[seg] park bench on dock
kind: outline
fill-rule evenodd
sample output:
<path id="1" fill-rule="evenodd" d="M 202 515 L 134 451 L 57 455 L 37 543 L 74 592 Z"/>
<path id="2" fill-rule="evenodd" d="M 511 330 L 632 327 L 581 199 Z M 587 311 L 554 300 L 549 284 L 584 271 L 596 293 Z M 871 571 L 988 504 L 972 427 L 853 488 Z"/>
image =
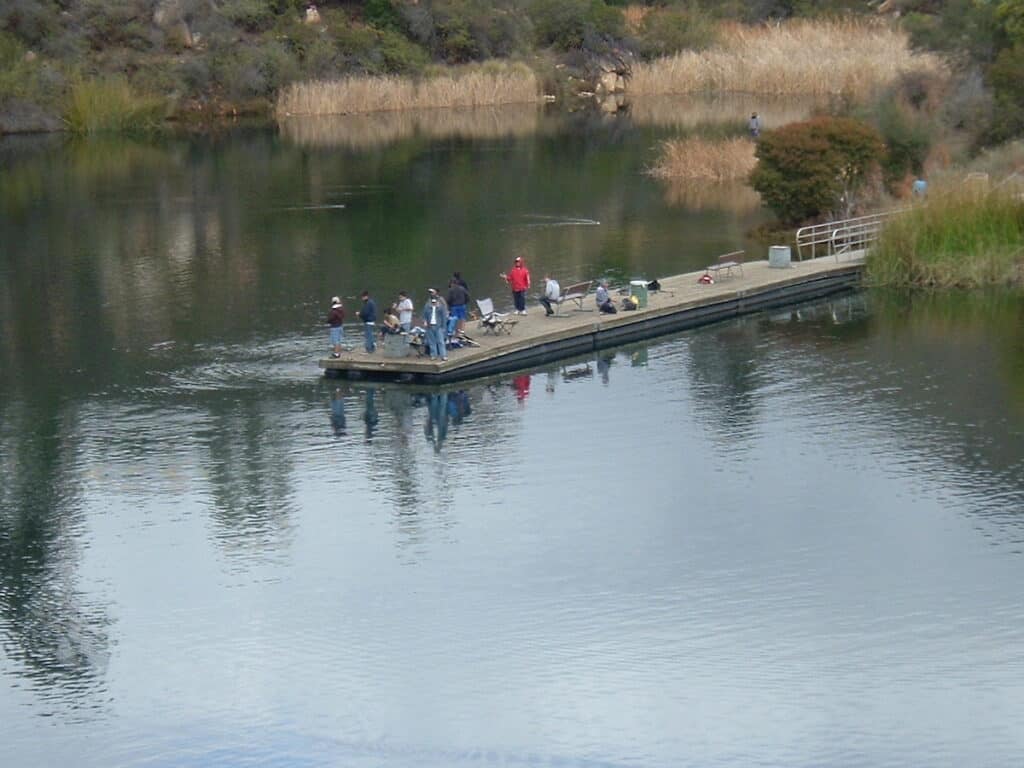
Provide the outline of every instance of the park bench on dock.
<path id="1" fill-rule="evenodd" d="M 568 301 L 574 302 L 577 306 L 577 311 L 584 311 L 583 302 L 593 285 L 594 280 L 588 280 L 568 285 L 560 290 L 560 294 L 557 301 L 553 302 L 555 313 L 557 313 L 562 304 Z"/>
<path id="2" fill-rule="evenodd" d="M 723 269 L 726 277 L 731 277 L 733 273 L 732 270 L 737 269 L 740 275 L 743 276 L 743 270 L 744 250 L 729 252 L 718 257 L 715 263 L 710 265 L 705 268 L 705 274 L 710 274 L 712 271 L 716 280 L 721 278 Z"/>

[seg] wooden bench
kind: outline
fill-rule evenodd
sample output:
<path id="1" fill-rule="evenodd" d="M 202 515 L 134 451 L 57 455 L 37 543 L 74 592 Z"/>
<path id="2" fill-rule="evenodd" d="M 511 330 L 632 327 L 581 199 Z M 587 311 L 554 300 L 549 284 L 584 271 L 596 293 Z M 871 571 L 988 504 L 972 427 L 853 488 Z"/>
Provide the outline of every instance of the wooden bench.
<path id="1" fill-rule="evenodd" d="M 731 277 L 733 273 L 732 270 L 737 269 L 740 275 L 743 276 L 743 263 L 745 251 L 740 250 L 721 255 L 717 259 L 715 263 L 710 265 L 705 268 L 705 274 L 709 274 L 713 271 L 715 279 L 721 278 L 723 269 L 726 277 Z"/>
<path id="2" fill-rule="evenodd" d="M 560 306 L 567 301 L 574 302 L 577 306 L 577 311 L 584 311 L 583 302 L 593 285 L 593 279 L 581 282 L 571 284 L 561 289 L 560 294 L 556 302 L 552 302 L 556 314 Z"/>

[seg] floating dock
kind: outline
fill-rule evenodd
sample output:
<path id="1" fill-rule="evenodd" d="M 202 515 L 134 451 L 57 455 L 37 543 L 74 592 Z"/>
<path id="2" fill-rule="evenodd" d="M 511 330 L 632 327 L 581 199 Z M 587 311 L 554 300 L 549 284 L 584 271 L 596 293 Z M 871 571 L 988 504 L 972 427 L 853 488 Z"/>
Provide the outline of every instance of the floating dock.
<path id="1" fill-rule="evenodd" d="M 536 366 L 560 359 L 772 308 L 788 305 L 856 288 L 861 282 L 864 258 L 860 252 L 845 255 L 841 261 L 833 256 L 793 262 L 787 268 L 771 267 L 768 261 L 750 261 L 717 279 L 712 285 L 698 282 L 704 270 L 670 277 L 655 276 L 662 289 L 650 293 L 646 307 L 612 315 L 598 312 L 592 294 L 584 299 L 582 311 L 569 301 L 562 305 L 557 316 L 547 317 L 542 306 L 531 296 L 527 316 L 508 316 L 516 322 L 508 334 L 486 332 L 473 320 L 468 320 L 464 330 L 477 345 L 450 350 L 447 362 L 416 355 L 396 356 L 392 349 L 379 344 L 373 355 L 363 351 L 361 329 L 347 338 L 358 348 L 342 353 L 341 358 L 324 358 L 318 361 L 326 376 L 429 384 L 452 382 Z M 619 306 L 621 297 L 612 290 L 612 297 Z M 423 306 L 419 305 L 413 318 L 418 318 Z M 402 344 L 400 354 L 410 345 Z"/>

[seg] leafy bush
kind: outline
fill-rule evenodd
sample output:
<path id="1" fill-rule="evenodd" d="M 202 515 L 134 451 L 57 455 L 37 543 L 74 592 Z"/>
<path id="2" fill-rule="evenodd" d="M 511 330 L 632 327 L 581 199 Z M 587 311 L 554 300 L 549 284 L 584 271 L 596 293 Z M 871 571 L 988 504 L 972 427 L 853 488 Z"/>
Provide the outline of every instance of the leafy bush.
<path id="1" fill-rule="evenodd" d="M 94 50 L 101 50 L 119 46 L 139 50 L 146 50 L 153 47 L 155 30 L 150 26 L 151 11 L 146 0 L 82 0 L 80 11 L 80 17 L 86 39 Z"/>
<path id="2" fill-rule="evenodd" d="M 997 143 L 1024 134 L 1024 42 L 1001 52 L 988 73 L 993 92 L 993 111 L 991 128 L 987 139 L 989 143 Z"/>
<path id="3" fill-rule="evenodd" d="M 534 24 L 538 43 L 565 51 L 582 48 L 588 40 L 597 37 L 618 37 L 624 33 L 624 20 L 620 10 L 609 6 L 602 0 L 533 0 L 529 7 L 529 14 Z"/>
<path id="4" fill-rule="evenodd" d="M 850 213 L 885 155 L 885 148 L 881 138 L 873 128 L 859 121 L 848 118 L 819 117 L 807 121 L 791 124 L 762 135 L 755 152 L 759 163 L 749 178 L 752 185 L 783 222 L 795 224 L 832 212 Z"/>
<path id="5" fill-rule="evenodd" d="M 887 99 L 879 106 L 876 118 L 877 127 L 886 145 L 887 151 L 882 164 L 885 180 L 892 187 L 908 174 L 919 175 L 923 173 L 924 163 L 933 144 L 935 127 L 927 117 L 899 99 Z"/>
<path id="6" fill-rule="evenodd" d="M 687 8 L 674 8 L 648 13 L 643 20 L 640 32 L 641 53 L 648 58 L 671 55 L 684 50 L 702 50 L 714 44 L 717 36 L 717 26 L 710 16 L 695 6 Z"/>
<path id="7" fill-rule="evenodd" d="M 0 29 L 6 30 L 30 46 L 36 46 L 55 34 L 59 26 L 60 9 L 53 0 L 5 0 L 0 6 Z"/>
<path id="8" fill-rule="evenodd" d="M 276 5 L 270 0 L 226 0 L 220 8 L 221 14 L 234 24 L 240 26 L 249 32 L 259 32 L 267 29 L 274 23 L 276 12 Z"/>
<path id="9" fill-rule="evenodd" d="M 243 47 L 236 50 L 230 48 L 220 51 L 214 59 L 213 71 L 216 79 L 230 98 L 246 99 L 255 97 L 267 99 L 283 86 L 297 79 L 301 73 L 296 57 L 281 43 L 275 41 L 256 47 Z"/>
<path id="10" fill-rule="evenodd" d="M 390 30 L 382 30 L 379 34 L 378 43 L 384 66 L 384 71 L 393 74 L 417 74 L 429 62 L 425 51 L 402 35 Z"/>
<path id="11" fill-rule="evenodd" d="M 990 63 L 996 54 L 999 25 L 995 13 L 995 3 L 970 0 L 949 0 L 938 5 L 938 13 L 910 12 L 903 17 L 902 24 L 910 35 L 914 47 L 965 55 L 971 60 L 983 63 Z"/>

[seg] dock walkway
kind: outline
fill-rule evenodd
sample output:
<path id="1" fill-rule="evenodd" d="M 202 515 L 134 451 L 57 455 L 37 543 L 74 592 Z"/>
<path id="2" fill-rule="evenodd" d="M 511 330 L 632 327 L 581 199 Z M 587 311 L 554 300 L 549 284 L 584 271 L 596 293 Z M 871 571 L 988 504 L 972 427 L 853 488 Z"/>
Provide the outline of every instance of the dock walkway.
<path id="1" fill-rule="evenodd" d="M 743 274 L 734 274 L 709 285 L 697 282 L 704 270 L 668 277 L 656 276 L 662 290 L 650 293 L 646 308 L 611 315 L 598 312 L 592 296 L 585 299 L 583 311 L 573 309 L 549 318 L 534 298 L 529 304 L 529 315 L 516 317 L 517 323 L 510 334 L 485 334 L 474 321 L 467 321 L 466 333 L 479 345 L 450 350 L 447 362 L 415 356 L 387 358 L 380 347 L 371 355 L 360 348 L 343 353 L 340 358 L 323 358 L 318 362 L 326 375 L 417 383 L 441 383 L 480 377 L 536 365 L 614 345 L 636 341 L 761 310 L 791 304 L 853 288 L 859 284 L 863 268 L 863 252 L 853 252 L 840 260 L 831 256 L 793 262 L 789 268 L 771 268 L 767 261 L 745 261 Z"/>

